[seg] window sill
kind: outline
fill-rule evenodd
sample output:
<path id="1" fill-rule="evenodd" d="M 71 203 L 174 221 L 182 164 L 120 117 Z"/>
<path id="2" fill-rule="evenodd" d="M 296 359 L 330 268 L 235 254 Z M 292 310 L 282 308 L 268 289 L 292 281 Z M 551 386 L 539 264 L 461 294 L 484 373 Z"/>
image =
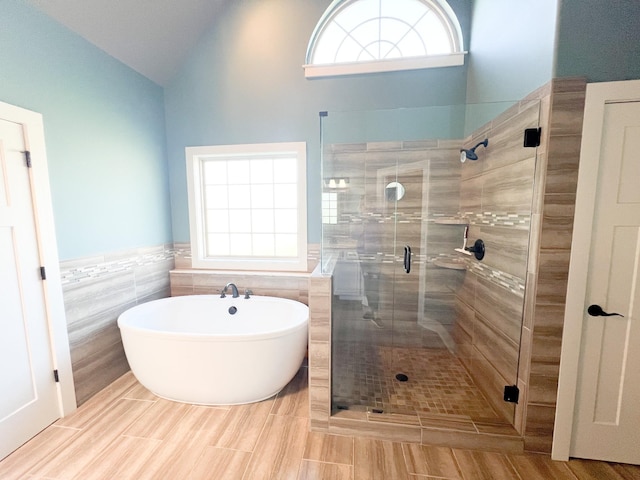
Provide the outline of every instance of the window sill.
<path id="1" fill-rule="evenodd" d="M 320 78 L 324 77 L 375 73 L 396 71 L 413 70 L 454 66 L 460 66 L 464 64 L 464 59 L 467 52 L 461 52 L 452 54 L 388 60 L 382 60 L 370 62 L 359 62 L 316 65 L 303 65 L 306 78 Z"/>

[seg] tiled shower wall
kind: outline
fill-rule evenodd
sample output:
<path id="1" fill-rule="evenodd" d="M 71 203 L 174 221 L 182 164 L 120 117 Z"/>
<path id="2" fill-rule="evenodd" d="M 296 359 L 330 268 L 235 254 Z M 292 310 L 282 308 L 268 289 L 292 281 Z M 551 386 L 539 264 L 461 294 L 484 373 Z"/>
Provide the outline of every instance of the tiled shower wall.
<path id="1" fill-rule="evenodd" d="M 518 383 L 526 401 L 520 403 L 516 410 L 517 422 L 522 424 L 526 450 L 550 453 L 555 419 L 557 388 L 572 236 L 586 88 L 585 79 L 555 79 L 528 97 L 542 99 L 541 120 L 543 135 L 536 171 L 536 188 L 533 205 L 532 230 L 535 234 L 530 239 L 530 257 L 527 275 L 527 284 Z"/>
<path id="2" fill-rule="evenodd" d="M 460 193 L 460 211 L 469 221 L 469 243 L 482 238 L 486 247 L 485 257 L 480 261 L 470 257 L 463 284 L 456 294 L 456 319 L 454 334 L 458 355 L 491 404 L 506 420 L 514 421 L 515 404 L 502 401 L 504 386 L 516 384 L 527 265 L 527 259 L 537 148 L 523 146 L 524 129 L 539 127 L 540 102 L 536 100 L 518 103 L 486 125 L 476 130 L 468 142 L 471 147 L 488 137 L 488 147 L 478 151 L 479 161 L 463 163 Z"/>
<path id="3" fill-rule="evenodd" d="M 440 268 L 434 265 L 433 258 L 456 255 L 453 248 L 462 246 L 462 225 L 438 224 L 438 220 L 455 217 L 458 211 L 458 196 L 460 181 L 460 163 L 458 159 L 461 140 L 429 140 L 420 141 L 375 142 L 325 145 L 324 172 L 325 177 L 349 178 L 349 189 L 336 190 L 338 219 L 336 224 L 323 224 L 324 255 L 335 257 L 334 282 L 334 294 L 340 296 L 351 292 L 360 282 L 361 275 L 358 264 L 380 277 L 372 286 L 365 285 L 367 297 L 377 299 L 377 316 L 396 332 L 402 332 L 403 324 L 434 320 L 448 328 L 452 322 L 454 310 L 454 292 L 460 283 L 461 271 Z M 404 197 L 396 202 L 385 199 L 385 184 L 398 180 L 405 188 Z M 405 244 L 412 248 L 412 268 L 410 276 L 401 271 Z M 425 318 L 417 314 L 422 307 Z M 394 340 L 397 347 L 399 340 L 397 335 Z"/>
<path id="4" fill-rule="evenodd" d="M 174 252 L 171 244 L 136 249 L 60 262 L 63 291 L 77 403 L 81 404 L 129 370 L 117 324 L 117 318 L 124 311 L 136 305 L 152 300 L 169 296 L 169 272 L 174 266 Z"/>

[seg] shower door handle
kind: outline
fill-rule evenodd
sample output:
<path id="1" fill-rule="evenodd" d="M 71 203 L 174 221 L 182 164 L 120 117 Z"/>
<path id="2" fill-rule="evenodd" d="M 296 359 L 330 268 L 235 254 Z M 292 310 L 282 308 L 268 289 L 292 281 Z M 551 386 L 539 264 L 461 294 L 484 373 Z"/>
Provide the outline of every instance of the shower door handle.
<path id="1" fill-rule="evenodd" d="M 404 246 L 404 269 L 407 274 L 410 273 L 411 265 L 411 249 L 409 245 Z"/>

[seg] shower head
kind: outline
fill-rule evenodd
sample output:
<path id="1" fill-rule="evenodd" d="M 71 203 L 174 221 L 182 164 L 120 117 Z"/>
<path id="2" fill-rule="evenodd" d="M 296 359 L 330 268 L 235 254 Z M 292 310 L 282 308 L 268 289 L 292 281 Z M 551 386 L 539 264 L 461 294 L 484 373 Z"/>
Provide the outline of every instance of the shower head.
<path id="1" fill-rule="evenodd" d="M 460 149 L 460 160 L 463 164 L 467 160 L 476 160 L 479 158 L 475 152 L 476 148 L 482 145 L 486 148 L 488 145 L 488 139 L 483 140 L 485 141 L 480 142 L 470 149 Z"/>

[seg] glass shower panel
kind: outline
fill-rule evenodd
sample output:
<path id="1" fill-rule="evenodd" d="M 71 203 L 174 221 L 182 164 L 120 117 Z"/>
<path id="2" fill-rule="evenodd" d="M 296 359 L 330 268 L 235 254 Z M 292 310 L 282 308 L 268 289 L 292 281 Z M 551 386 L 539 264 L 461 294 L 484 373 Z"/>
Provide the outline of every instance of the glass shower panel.
<path id="1" fill-rule="evenodd" d="M 522 152 L 516 144 L 522 142 L 522 126 L 538 126 L 537 104 L 524 116 L 520 115 L 527 106 L 504 104 L 450 106 L 361 112 L 329 112 L 322 120 L 322 270 L 333 275 L 332 326 L 332 403 L 334 411 L 343 409 L 418 415 L 466 415 L 470 418 L 513 418 L 513 404 L 503 405 L 501 386 L 517 384 L 520 333 L 527 259 L 535 151 Z M 484 152 L 478 151 L 479 161 L 460 163 L 460 149 L 469 148 L 479 137 L 494 134 Z M 486 260 L 478 261 L 463 247 L 467 231 L 470 245 L 484 234 L 487 247 Z M 489 389 L 479 389 L 477 383 L 493 383 Z"/>

